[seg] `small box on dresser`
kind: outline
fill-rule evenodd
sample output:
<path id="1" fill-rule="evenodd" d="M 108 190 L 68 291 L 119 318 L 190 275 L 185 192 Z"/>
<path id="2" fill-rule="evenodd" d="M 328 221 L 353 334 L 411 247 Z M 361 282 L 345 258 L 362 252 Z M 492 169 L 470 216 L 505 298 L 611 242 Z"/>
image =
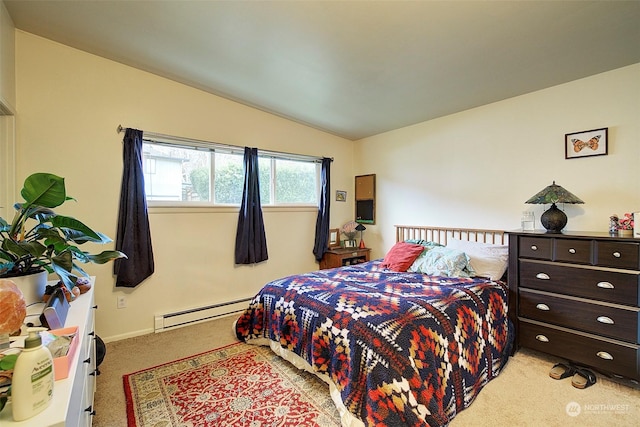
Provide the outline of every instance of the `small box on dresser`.
<path id="1" fill-rule="evenodd" d="M 515 231 L 509 233 L 509 260 L 510 316 L 516 327 L 516 348 L 525 347 L 550 354 L 593 369 L 628 385 L 639 387 L 640 373 L 640 239 L 612 236 L 606 233 L 586 232 L 566 232 L 561 234 Z"/>

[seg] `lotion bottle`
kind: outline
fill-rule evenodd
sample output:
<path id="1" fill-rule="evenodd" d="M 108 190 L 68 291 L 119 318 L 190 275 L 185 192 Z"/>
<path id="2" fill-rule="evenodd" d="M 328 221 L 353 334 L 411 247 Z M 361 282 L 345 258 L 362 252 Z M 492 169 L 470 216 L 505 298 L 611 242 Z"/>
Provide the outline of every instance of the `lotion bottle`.
<path id="1" fill-rule="evenodd" d="M 48 407 L 53 397 L 54 379 L 53 359 L 49 349 L 43 346 L 40 331 L 47 330 L 44 328 L 28 328 L 29 335 L 25 340 L 24 348 L 18 357 L 13 371 L 11 396 L 13 417 L 15 421 L 21 421 L 34 416 Z"/>

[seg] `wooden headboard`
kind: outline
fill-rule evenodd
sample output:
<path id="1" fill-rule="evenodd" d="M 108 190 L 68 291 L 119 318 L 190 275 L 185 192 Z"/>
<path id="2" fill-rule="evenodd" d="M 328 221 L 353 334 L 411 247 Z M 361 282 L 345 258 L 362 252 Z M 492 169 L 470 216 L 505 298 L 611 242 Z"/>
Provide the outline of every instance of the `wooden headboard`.
<path id="1" fill-rule="evenodd" d="M 508 235 L 502 230 L 477 229 L 455 228 L 424 226 L 395 225 L 396 233 L 396 242 L 404 241 L 410 239 L 419 239 L 436 242 L 446 246 L 448 238 L 454 238 L 460 240 L 504 245 L 507 244 Z"/>

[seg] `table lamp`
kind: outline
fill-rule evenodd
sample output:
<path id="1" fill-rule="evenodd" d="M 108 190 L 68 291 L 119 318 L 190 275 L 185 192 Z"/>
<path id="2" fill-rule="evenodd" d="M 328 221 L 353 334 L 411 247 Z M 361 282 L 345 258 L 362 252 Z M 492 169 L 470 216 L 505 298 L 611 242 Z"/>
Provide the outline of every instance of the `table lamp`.
<path id="1" fill-rule="evenodd" d="M 548 233 L 560 233 L 567 223 L 567 217 L 564 212 L 557 208 L 556 203 L 583 204 L 582 200 L 554 182 L 542 190 L 526 201 L 527 204 L 551 204 L 551 207 L 541 215 L 541 223 Z"/>
<path id="2" fill-rule="evenodd" d="M 364 249 L 365 248 L 365 244 L 363 240 L 363 231 L 367 229 L 366 228 L 364 225 L 360 224 L 358 224 L 355 229 L 358 231 L 360 231 L 360 242 L 359 247 L 360 249 Z"/>

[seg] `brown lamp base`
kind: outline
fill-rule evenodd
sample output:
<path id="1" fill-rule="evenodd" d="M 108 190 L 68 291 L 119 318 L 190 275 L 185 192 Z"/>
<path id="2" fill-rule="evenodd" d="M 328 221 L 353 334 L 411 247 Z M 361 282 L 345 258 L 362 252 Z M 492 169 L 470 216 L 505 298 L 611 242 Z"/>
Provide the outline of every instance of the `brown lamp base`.
<path id="1" fill-rule="evenodd" d="M 547 233 L 561 233 L 563 228 L 567 225 L 567 217 L 565 213 L 559 209 L 554 202 L 549 209 L 542 214 L 541 218 L 541 222 L 543 226 L 547 231 Z"/>

